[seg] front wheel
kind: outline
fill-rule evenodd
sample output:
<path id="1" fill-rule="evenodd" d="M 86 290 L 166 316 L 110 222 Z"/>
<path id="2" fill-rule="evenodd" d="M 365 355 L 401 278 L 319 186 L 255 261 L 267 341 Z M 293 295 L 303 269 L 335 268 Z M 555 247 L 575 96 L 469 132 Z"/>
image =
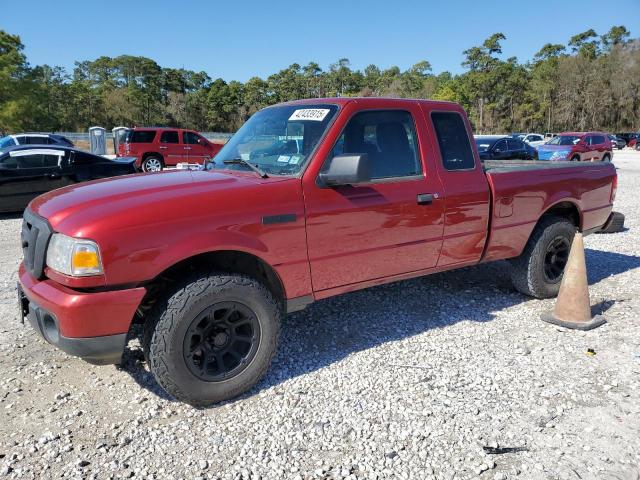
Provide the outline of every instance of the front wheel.
<path id="1" fill-rule="evenodd" d="M 206 406 L 235 397 L 252 387 L 266 372 L 276 351 L 282 312 L 280 305 L 269 291 L 254 279 L 240 275 L 220 273 L 199 275 L 186 280 L 163 299 L 157 303 L 145 324 L 143 339 L 144 350 L 154 377 L 165 390 L 177 399 L 198 407 Z"/>
<path id="2" fill-rule="evenodd" d="M 609 154 L 605 154 L 602 159 L 603 162 L 610 162 L 611 160 L 611 158 Z"/>
<path id="3" fill-rule="evenodd" d="M 570 161 L 580 161 L 580 156 L 578 155 L 573 155 L 575 156 L 571 157 Z"/>
<path id="4" fill-rule="evenodd" d="M 565 218 L 556 216 L 549 216 L 542 219 L 534 229 L 521 255 L 511 260 L 512 272 L 512 283 L 517 290 L 526 295 L 538 298 L 551 298 L 557 296 L 565 267 L 567 263 L 572 242 L 577 228 Z"/>

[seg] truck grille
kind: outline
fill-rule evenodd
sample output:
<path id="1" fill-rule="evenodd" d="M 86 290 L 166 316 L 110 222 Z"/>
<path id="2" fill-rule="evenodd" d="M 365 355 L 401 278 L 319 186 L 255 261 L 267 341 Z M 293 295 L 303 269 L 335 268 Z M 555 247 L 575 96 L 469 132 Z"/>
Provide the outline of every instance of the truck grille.
<path id="1" fill-rule="evenodd" d="M 52 229 L 45 219 L 35 214 L 31 210 L 25 209 L 23 216 L 23 221 L 21 233 L 21 243 L 23 251 L 24 263 L 26 270 L 37 279 L 42 279 L 44 276 L 44 270 L 46 259 L 46 252 L 49 241 L 52 234 Z"/>

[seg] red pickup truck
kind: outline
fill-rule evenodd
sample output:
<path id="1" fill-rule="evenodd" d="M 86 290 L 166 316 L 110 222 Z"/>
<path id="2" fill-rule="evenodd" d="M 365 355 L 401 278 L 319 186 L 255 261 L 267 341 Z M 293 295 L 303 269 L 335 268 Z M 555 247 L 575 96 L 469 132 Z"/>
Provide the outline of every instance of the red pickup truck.
<path id="1" fill-rule="evenodd" d="M 480 161 L 464 109 L 454 103 L 403 99 L 341 98 L 305 100 L 272 106 L 254 114 L 203 170 L 131 175 L 57 190 L 36 198 L 25 211 L 22 238 L 24 260 L 19 269 L 19 296 L 23 315 L 46 340 L 69 353 L 95 363 L 119 363 L 132 322 L 144 323 L 143 347 L 151 369 L 160 385 L 176 398 L 194 405 L 206 405 L 233 397 L 255 384 L 267 370 L 276 349 L 282 315 L 324 298 L 380 284 L 501 259 L 511 259 L 515 289 L 540 299 L 556 295 L 575 230 L 591 233 L 608 224 L 616 191 L 617 175 L 611 163 Z"/>
<path id="2" fill-rule="evenodd" d="M 180 163 L 200 164 L 212 158 L 223 146 L 211 142 L 198 133 L 190 130 L 160 127 L 138 127 L 127 131 L 124 141 L 119 145 L 117 156 L 136 157 L 136 167 L 145 172 L 161 171 L 167 166 L 174 166 Z"/>

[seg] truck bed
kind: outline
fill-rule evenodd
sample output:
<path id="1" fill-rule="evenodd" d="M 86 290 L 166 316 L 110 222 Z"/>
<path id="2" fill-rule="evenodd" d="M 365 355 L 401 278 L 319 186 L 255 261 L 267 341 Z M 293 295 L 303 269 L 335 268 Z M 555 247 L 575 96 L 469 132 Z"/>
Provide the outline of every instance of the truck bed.
<path id="1" fill-rule="evenodd" d="M 490 187 L 492 199 L 492 209 L 490 235 L 484 260 L 494 260 L 516 256 L 521 252 L 532 231 L 540 217 L 551 208 L 561 208 L 573 214 L 578 227 L 584 231 L 590 231 L 604 224 L 611 210 L 613 182 L 615 175 L 615 167 L 609 162 L 562 162 L 516 160 L 502 161 L 490 160 L 484 162 L 483 167 Z"/>

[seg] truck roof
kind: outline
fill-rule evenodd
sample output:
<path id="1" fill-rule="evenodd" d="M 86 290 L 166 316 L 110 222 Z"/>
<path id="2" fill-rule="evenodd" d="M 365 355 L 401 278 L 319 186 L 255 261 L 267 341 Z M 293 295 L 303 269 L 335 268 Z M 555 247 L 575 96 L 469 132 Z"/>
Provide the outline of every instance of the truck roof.
<path id="1" fill-rule="evenodd" d="M 321 103 L 328 104 L 335 104 L 341 106 L 343 106 L 354 101 L 383 106 L 391 106 L 406 103 L 416 103 L 434 105 L 453 105 L 458 106 L 458 104 L 454 102 L 418 99 L 379 97 L 327 97 L 323 98 L 311 98 L 291 101 L 279 104 L 277 105 L 296 105 L 317 104 Z"/>

